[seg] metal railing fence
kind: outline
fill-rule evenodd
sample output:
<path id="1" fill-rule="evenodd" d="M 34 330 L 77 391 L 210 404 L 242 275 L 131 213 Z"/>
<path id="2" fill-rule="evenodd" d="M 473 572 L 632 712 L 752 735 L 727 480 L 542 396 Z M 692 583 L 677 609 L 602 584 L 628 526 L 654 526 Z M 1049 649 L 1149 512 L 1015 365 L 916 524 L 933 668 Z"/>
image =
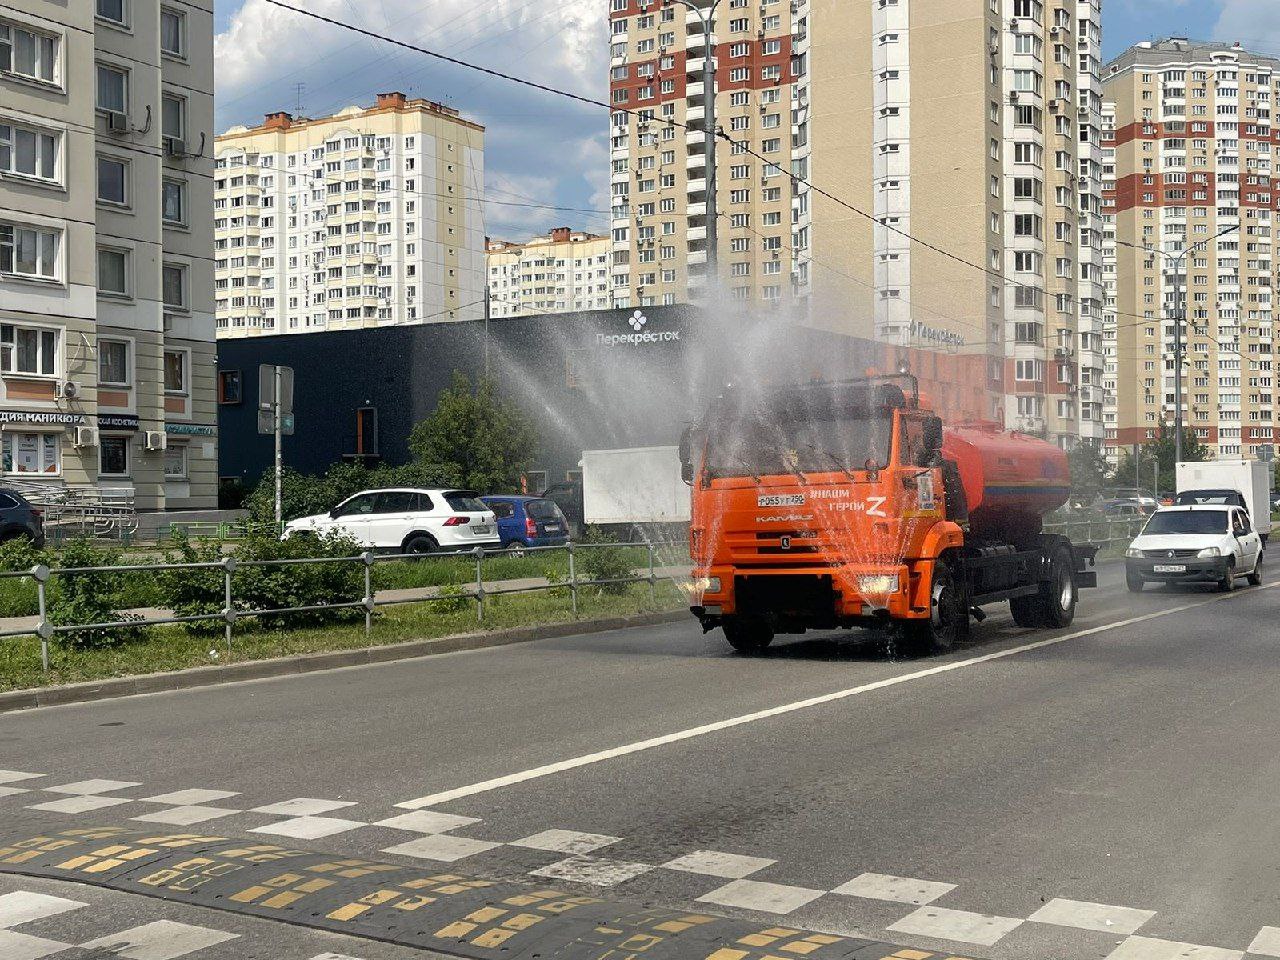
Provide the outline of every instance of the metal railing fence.
<path id="1" fill-rule="evenodd" d="M 513 558 L 512 550 L 478 548 L 454 554 L 383 554 L 368 550 L 353 556 L 257 560 L 241 560 L 229 556 L 217 561 L 178 563 L 145 563 L 110 566 L 57 568 L 42 564 L 24 571 L 0 571 L 0 580 L 34 580 L 37 596 L 37 622 L 26 628 L 0 631 L 0 639 L 25 636 L 39 637 L 42 669 L 49 672 L 49 642 L 56 636 L 90 631 L 135 630 L 149 627 L 219 621 L 224 625 L 224 640 L 229 654 L 233 649 L 233 630 L 238 620 L 343 609 L 363 609 L 365 636 L 372 632 L 373 616 L 377 608 L 409 604 L 470 601 L 475 603 L 477 623 L 485 623 L 486 601 L 497 596 L 559 590 L 568 592 L 573 618 L 579 617 L 580 592 L 585 588 L 648 583 L 650 604 L 656 608 L 658 581 L 680 579 L 659 574 L 659 549 L 685 550 L 685 545 L 647 542 L 603 543 L 570 543 L 565 545 L 521 548 L 520 554 L 567 553 L 567 577 L 563 582 L 553 577 L 529 577 L 503 581 L 485 580 L 485 559 Z M 218 570 L 223 576 L 223 607 L 210 613 L 116 620 L 96 623 L 54 623 L 50 618 L 49 588 L 54 579 L 94 574 L 163 573 L 182 570 Z M 235 573 L 247 568 L 278 568 L 320 564 L 359 564 L 363 571 L 363 593 L 352 600 L 267 608 L 244 608 L 236 606 Z M 473 581 L 420 588 L 436 592 L 417 596 L 378 599 L 374 586 L 374 569 L 378 564 L 401 561 L 422 562 L 459 557 L 474 561 L 475 577 Z M 628 576 L 593 578 L 580 576 L 578 558 L 587 550 L 646 551 L 643 567 L 630 566 Z M 544 579 L 548 582 L 509 586 L 523 579 Z"/>
<path id="2" fill-rule="evenodd" d="M 1139 534 L 1147 521 L 1147 517 L 1120 518 L 1108 517 L 1096 518 L 1069 519 L 1047 523 L 1044 527 L 1045 532 L 1063 535 L 1075 543 L 1085 543 L 1110 547 L 1122 542 L 1126 544 Z"/>

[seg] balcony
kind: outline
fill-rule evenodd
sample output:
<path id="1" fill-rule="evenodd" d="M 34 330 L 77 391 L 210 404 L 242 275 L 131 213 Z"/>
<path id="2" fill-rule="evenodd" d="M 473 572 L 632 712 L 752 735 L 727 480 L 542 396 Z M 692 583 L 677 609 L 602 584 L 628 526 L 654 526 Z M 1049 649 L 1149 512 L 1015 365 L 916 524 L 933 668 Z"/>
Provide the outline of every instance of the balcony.
<path id="1" fill-rule="evenodd" d="M 692 171 L 696 169 L 701 170 L 705 168 L 706 164 L 706 154 L 698 153 L 688 155 L 686 162 L 686 167 L 692 175 Z"/>
<path id="2" fill-rule="evenodd" d="M 690 266 L 697 265 L 701 265 L 706 263 L 706 250 L 689 250 L 687 254 L 687 262 Z"/>
<path id="3" fill-rule="evenodd" d="M 688 242 L 706 241 L 707 230 L 705 226 L 689 226 L 687 229 L 686 238 Z M 695 251 L 690 251 L 691 255 Z M 705 251 L 703 253 L 705 260 Z"/>

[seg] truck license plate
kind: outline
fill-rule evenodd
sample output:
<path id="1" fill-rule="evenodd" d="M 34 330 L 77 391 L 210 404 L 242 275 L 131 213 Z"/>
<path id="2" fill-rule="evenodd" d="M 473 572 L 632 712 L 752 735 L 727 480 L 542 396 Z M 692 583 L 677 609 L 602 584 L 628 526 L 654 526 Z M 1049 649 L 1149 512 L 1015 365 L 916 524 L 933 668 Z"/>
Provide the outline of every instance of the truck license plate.
<path id="1" fill-rule="evenodd" d="M 758 507 L 762 508 L 769 507 L 792 506 L 799 506 L 805 504 L 805 498 L 803 494 L 792 494 L 790 495 L 764 495 L 758 496 Z"/>
<path id="2" fill-rule="evenodd" d="M 1153 569 L 1155 573 L 1186 573 L 1186 565 L 1154 565 Z"/>

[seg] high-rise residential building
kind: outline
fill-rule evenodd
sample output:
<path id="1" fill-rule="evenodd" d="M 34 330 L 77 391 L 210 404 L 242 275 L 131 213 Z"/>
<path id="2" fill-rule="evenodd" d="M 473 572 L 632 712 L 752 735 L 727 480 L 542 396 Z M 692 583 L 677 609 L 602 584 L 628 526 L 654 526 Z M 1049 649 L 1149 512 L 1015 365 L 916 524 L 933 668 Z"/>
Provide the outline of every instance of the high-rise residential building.
<path id="1" fill-rule="evenodd" d="M 854 5 L 812 4 L 807 0 L 723 0 L 716 11 L 717 126 L 742 147 L 721 140 L 718 148 L 719 288 L 735 299 L 784 302 L 806 322 L 864 337 L 926 374 L 942 406 L 956 413 L 996 418 L 1071 446 L 1079 436 L 1102 441 L 1102 379 L 1101 114 L 1101 0 L 896 0 Z M 697 299 L 706 284 L 705 44 L 700 13 L 655 1 L 612 0 L 613 289 L 618 306 Z"/>
<path id="2" fill-rule="evenodd" d="M 100 0 L 72 3 L 13 0 L 0 11 L 0 276 L 0 462 L 7 477 L 71 488 L 107 487 L 130 490 L 140 510 L 215 506 L 217 473 L 212 247 L 213 0 Z"/>
<path id="3" fill-rule="evenodd" d="M 1272 121 L 1273 98 L 1280 97 L 1280 59 L 1254 54 L 1239 46 L 1171 38 L 1130 48 L 1107 67 L 1105 81 L 1108 119 L 1106 208 L 1108 261 L 1114 263 L 1108 314 L 1108 384 L 1114 384 L 1114 403 L 1108 411 L 1107 445 L 1113 456 L 1156 438 L 1174 419 L 1180 375 L 1184 424 L 1219 457 L 1256 457 L 1259 447 L 1273 443 L 1276 416 L 1273 362 L 1274 211 L 1280 198 L 1273 190 L 1272 156 L 1280 137 Z M 1175 321 L 1180 304 L 1184 314 L 1182 371 L 1175 364 Z"/>
<path id="4" fill-rule="evenodd" d="M 561 227 L 524 242 L 487 241 L 487 278 L 492 318 L 584 310 L 605 309 L 611 307 L 610 282 L 611 242 L 609 237 Z"/>
<path id="5" fill-rule="evenodd" d="M 215 196 L 217 328 L 219 337 L 304 333 L 399 324 L 470 320 L 483 316 L 485 293 L 483 127 L 438 103 L 387 92 L 368 108 L 351 106 L 323 118 L 296 118 L 285 112 L 270 113 L 260 127 L 233 127 L 217 139 Z"/>

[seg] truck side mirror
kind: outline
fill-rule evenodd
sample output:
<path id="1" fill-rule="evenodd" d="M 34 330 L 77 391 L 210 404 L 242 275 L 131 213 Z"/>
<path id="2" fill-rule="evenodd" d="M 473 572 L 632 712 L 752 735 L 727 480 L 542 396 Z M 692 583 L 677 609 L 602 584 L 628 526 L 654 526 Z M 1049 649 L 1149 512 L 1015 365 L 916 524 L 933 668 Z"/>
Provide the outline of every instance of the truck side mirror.
<path id="1" fill-rule="evenodd" d="M 684 483 L 692 486 L 694 479 L 694 469 L 692 461 L 692 441 L 693 427 L 687 427 L 682 434 L 679 443 L 679 457 L 681 464 L 681 478 Z"/>
<path id="2" fill-rule="evenodd" d="M 923 437 L 926 456 L 929 462 L 933 462 L 941 455 L 943 444 L 943 422 L 939 417 L 931 416 L 925 418 L 923 422 Z"/>

